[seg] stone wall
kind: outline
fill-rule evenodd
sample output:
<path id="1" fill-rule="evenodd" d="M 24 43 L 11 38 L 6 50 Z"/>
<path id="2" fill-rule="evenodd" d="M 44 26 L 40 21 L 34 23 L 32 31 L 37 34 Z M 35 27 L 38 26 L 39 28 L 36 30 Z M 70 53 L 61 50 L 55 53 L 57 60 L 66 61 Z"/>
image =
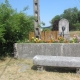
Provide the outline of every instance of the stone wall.
<path id="1" fill-rule="evenodd" d="M 78 43 L 15 43 L 14 46 L 14 57 L 17 58 L 32 58 L 36 55 L 47 55 L 52 56 L 50 55 L 55 56 L 65 56 L 76 57 L 80 57 L 80 44 Z"/>

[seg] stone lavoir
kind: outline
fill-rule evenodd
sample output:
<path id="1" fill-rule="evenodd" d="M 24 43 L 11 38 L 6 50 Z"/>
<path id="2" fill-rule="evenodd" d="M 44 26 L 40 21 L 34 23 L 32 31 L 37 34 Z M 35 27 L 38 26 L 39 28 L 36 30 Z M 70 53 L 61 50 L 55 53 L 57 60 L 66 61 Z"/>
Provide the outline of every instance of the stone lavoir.
<path id="1" fill-rule="evenodd" d="M 41 55 L 56 56 L 61 56 L 76 57 L 80 57 L 80 43 L 15 43 L 14 46 L 14 57 L 17 58 L 32 58 L 37 55 Z"/>

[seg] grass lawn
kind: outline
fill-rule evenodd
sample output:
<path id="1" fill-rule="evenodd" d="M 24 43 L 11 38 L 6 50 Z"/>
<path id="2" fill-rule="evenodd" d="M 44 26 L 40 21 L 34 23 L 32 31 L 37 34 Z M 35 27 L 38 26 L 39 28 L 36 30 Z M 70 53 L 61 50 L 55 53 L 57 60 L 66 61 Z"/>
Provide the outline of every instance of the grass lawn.
<path id="1" fill-rule="evenodd" d="M 66 70 L 62 68 L 63 69 L 54 69 L 56 68 L 49 69 L 49 68 L 42 72 L 37 71 L 36 69 L 37 68 L 33 66 L 33 61 L 29 59 L 17 59 L 19 60 L 12 58 L 4 58 L 6 59 L 2 61 L 1 59 L 0 64 L 0 80 L 80 80 L 80 75 L 75 73 L 75 71 L 71 70 Z M 27 69 L 22 71 L 21 70 L 23 67 L 26 68 L 22 65 L 20 64 L 24 64 L 27 65 Z"/>
<path id="2" fill-rule="evenodd" d="M 70 31 L 70 35 L 72 38 L 75 34 L 79 34 L 80 36 L 80 31 Z"/>

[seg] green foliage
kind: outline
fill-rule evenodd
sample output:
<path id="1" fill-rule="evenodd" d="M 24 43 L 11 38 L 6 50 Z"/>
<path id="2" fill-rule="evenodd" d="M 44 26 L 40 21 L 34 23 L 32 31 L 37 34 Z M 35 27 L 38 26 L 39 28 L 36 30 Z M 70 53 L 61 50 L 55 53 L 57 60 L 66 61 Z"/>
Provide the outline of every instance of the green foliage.
<path id="1" fill-rule="evenodd" d="M 43 28 L 43 31 L 51 31 L 51 29 L 49 28 Z"/>
<path id="2" fill-rule="evenodd" d="M 40 25 L 45 26 L 45 23 L 43 22 L 40 23 L 42 24 Z"/>
<path id="3" fill-rule="evenodd" d="M 75 34 L 72 40 L 69 41 L 72 43 L 80 43 L 80 35 Z"/>
<path id="4" fill-rule="evenodd" d="M 54 30 L 55 24 L 54 26 L 55 22 L 55 21 L 63 18 L 69 19 L 68 20 L 70 24 L 70 30 L 80 30 L 80 23 L 79 25 L 80 21 L 80 12 L 75 6 L 74 8 L 70 8 L 65 10 L 64 11 L 61 15 L 56 15 L 51 21 L 51 25 L 54 25 L 53 28 Z M 58 24 L 57 25 L 58 27 Z"/>
<path id="5" fill-rule="evenodd" d="M 63 18 L 64 18 L 68 19 L 70 23 L 74 23 L 78 22 L 78 12 L 79 12 L 77 8 L 75 8 L 77 7 L 71 8 L 64 10 L 63 16 L 62 14 Z"/>
<path id="6" fill-rule="evenodd" d="M 12 53 L 13 49 L 13 45 L 14 43 L 24 41 L 26 39 L 28 39 L 29 33 L 31 30 L 32 32 L 34 28 L 33 27 L 33 19 L 35 19 L 31 16 L 26 15 L 23 11 L 19 12 L 15 11 L 17 10 L 12 9 L 12 8 L 8 2 L 8 0 L 5 0 L 5 1 L 4 5 L 2 2 L 0 5 L 0 56 L 5 55 L 10 55 Z M 28 8 L 26 7 L 23 9 L 25 10 Z"/>
<path id="7" fill-rule="evenodd" d="M 45 24 L 46 23 L 42 22 L 37 26 L 40 27 L 45 26 Z"/>
<path id="8" fill-rule="evenodd" d="M 51 22 L 52 28 L 51 30 L 54 31 L 56 30 L 57 32 L 58 28 L 58 24 L 60 19 L 61 19 L 59 15 L 57 15 L 51 20 L 50 24 Z"/>
<path id="9" fill-rule="evenodd" d="M 60 20 L 61 19 L 60 15 L 56 15 L 51 21 L 50 23 L 53 24 L 55 22 L 53 21 Z"/>
<path id="10" fill-rule="evenodd" d="M 80 29 L 80 23 L 76 23 L 72 25 L 77 29 L 75 30 L 79 31 Z"/>

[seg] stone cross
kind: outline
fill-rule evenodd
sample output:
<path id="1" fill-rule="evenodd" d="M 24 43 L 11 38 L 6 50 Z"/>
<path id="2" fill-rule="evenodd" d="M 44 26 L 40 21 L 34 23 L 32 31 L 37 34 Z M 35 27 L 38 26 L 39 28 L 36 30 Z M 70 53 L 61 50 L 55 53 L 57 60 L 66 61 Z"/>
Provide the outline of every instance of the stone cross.
<path id="1" fill-rule="evenodd" d="M 60 20 L 58 25 L 59 29 L 59 36 L 63 36 L 65 38 L 69 40 L 70 39 L 69 28 L 69 21 L 66 19 L 64 18 Z"/>

